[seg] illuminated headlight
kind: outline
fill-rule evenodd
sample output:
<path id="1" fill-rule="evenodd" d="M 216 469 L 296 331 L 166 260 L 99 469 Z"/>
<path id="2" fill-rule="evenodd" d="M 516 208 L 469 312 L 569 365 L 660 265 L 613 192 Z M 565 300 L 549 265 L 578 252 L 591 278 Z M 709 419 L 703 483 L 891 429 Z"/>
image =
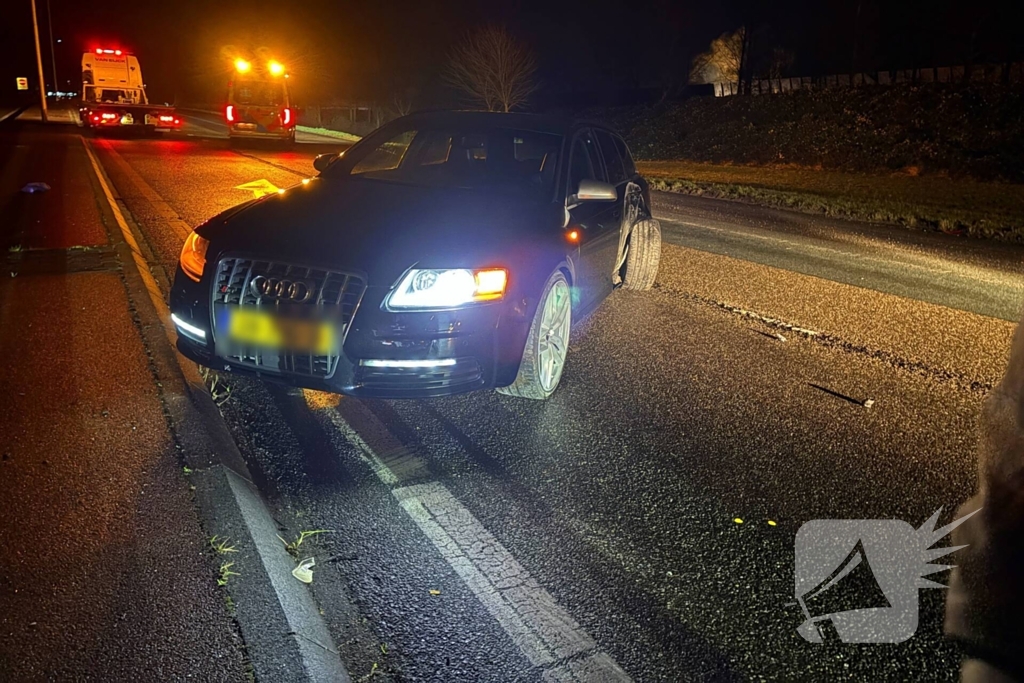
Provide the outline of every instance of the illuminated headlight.
<path id="1" fill-rule="evenodd" d="M 180 257 L 180 264 L 184 273 L 191 279 L 197 282 L 201 280 L 206 261 L 206 253 L 209 245 L 209 241 L 201 237 L 193 230 L 186 239 Z"/>
<path id="2" fill-rule="evenodd" d="M 507 271 L 503 269 L 483 269 L 479 270 L 461 269 L 413 269 L 406 274 L 388 297 L 385 305 L 391 309 L 436 309 L 453 308 L 472 303 L 492 301 L 501 299 L 505 292 L 507 281 Z"/>

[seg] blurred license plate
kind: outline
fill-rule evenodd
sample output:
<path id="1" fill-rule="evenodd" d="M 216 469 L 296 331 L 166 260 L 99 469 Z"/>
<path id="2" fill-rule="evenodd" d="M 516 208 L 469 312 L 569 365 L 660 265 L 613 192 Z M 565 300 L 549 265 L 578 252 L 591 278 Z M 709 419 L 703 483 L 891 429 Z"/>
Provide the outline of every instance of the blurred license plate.
<path id="1" fill-rule="evenodd" d="M 239 123 L 235 125 L 237 130 L 246 131 L 254 131 L 256 128 L 256 124 L 250 123 Z"/>
<path id="2" fill-rule="evenodd" d="M 133 116 L 130 114 L 125 114 L 120 121 L 124 125 L 132 125 L 134 122 Z"/>
<path id="3" fill-rule="evenodd" d="M 257 310 L 236 309 L 228 311 L 227 339 L 233 344 L 285 351 L 295 353 L 305 353 L 319 355 L 328 355 L 336 351 L 334 329 L 332 325 L 322 321 L 286 318 Z"/>

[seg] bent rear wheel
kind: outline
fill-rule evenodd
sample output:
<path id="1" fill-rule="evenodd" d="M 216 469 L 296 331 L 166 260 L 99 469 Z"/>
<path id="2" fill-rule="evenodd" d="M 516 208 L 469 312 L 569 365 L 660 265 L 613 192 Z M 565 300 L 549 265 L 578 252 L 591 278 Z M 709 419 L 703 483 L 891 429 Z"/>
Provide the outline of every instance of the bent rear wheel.
<path id="1" fill-rule="evenodd" d="M 520 366 L 516 379 L 511 385 L 497 389 L 498 393 L 525 398 L 540 400 L 546 399 L 553 394 L 559 383 L 567 355 L 572 315 L 570 289 L 564 274 L 559 270 L 549 277 L 531 325 Z"/>
<path id="2" fill-rule="evenodd" d="M 661 250 L 661 233 L 659 221 L 652 218 L 645 218 L 636 222 L 631 230 L 626 247 L 627 251 L 625 256 L 624 271 L 622 275 L 622 288 L 632 290 L 649 290 L 654 285 L 659 266 Z"/>

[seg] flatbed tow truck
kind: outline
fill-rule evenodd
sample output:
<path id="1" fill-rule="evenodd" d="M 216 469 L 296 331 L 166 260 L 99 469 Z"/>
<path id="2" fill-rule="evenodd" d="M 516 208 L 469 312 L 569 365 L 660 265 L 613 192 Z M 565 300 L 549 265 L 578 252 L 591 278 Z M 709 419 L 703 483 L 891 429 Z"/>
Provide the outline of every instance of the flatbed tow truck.
<path id="1" fill-rule="evenodd" d="M 151 104 L 148 100 L 138 58 L 120 49 L 97 48 L 93 51 L 84 53 L 82 59 L 82 94 L 78 112 L 83 126 L 96 129 L 125 128 L 150 131 L 179 129 L 183 121 L 172 106 Z"/>

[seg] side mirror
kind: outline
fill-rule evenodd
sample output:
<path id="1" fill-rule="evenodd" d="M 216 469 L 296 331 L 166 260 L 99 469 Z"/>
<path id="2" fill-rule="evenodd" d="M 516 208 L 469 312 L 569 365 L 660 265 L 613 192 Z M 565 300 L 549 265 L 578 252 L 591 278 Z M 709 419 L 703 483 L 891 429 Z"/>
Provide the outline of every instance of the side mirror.
<path id="1" fill-rule="evenodd" d="M 608 183 L 590 179 L 585 179 L 581 181 L 575 197 L 576 202 L 603 201 L 614 201 L 618 199 L 618 194 L 615 186 Z"/>
<path id="2" fill-rule="evenodd" d="M 336 160 L 342 155 L 335 153 L 324 153 L 316 156 L 313 161 L 313 165 L 315 170 L 322 173 Z"/>

